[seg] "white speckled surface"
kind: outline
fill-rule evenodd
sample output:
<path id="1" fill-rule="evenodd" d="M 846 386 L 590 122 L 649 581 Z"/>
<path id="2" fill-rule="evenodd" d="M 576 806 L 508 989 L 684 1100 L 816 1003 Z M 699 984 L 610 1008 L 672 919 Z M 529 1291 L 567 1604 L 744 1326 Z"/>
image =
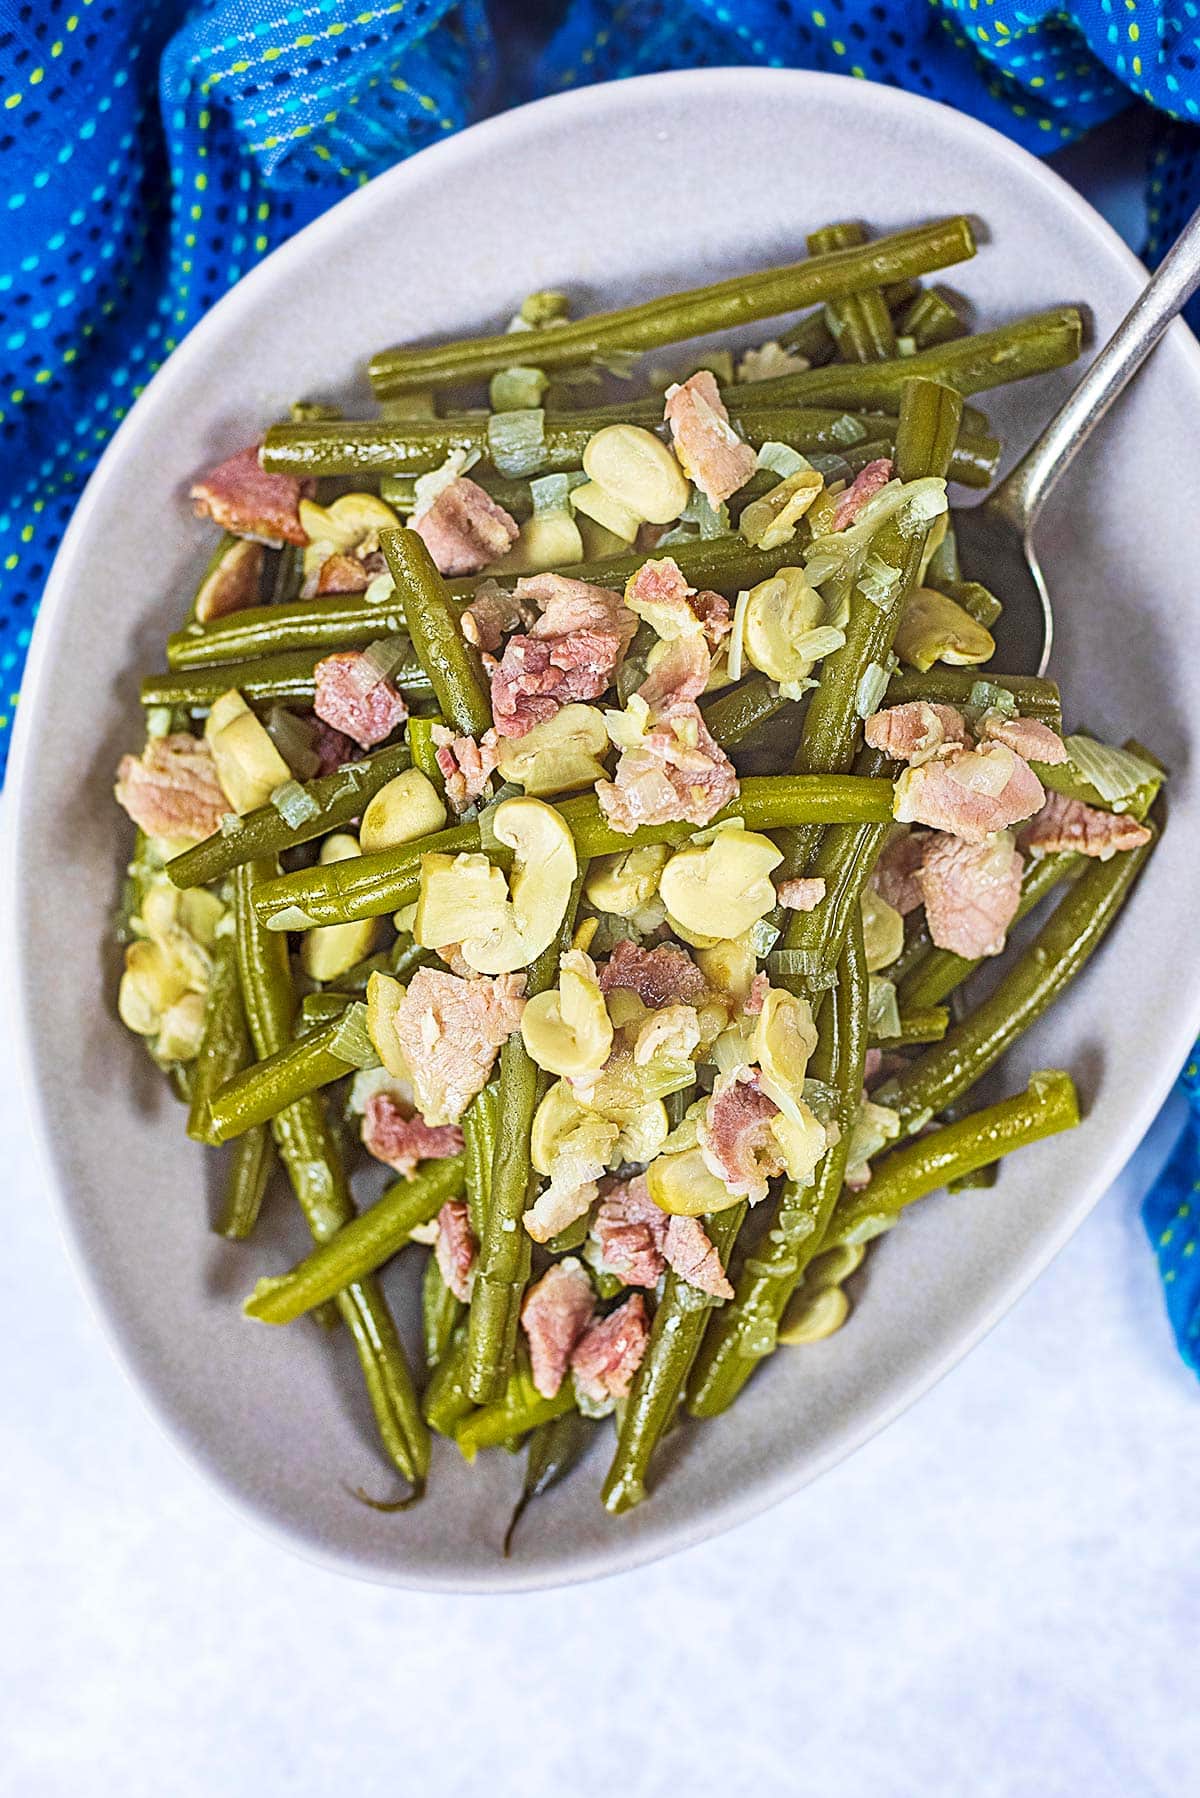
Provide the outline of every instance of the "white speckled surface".
<path id="1" fill-rule="evenodd" d="M 1173 1353 L 1135 1207 L 1179 1120 L 1170 1107 L 1144 1149 L 1031 1295 L 925 1402 L 813 1489 L 731 1535 L 658 1566 L 580 1591 L 486 1600 L 410 1595 L 361 1586 L 292 1559 L 229 1513 L 153 1429 L 78 1296 L 30 1152 L 7 1045 L 0 1045 L 0 1139 L 5 1145 L 9 1232 L 0 1274 L 0 1338 L 9 1375 L 0 1404 L 0 1579 L 6 1628 L 0 1636 L 1 1787 L 27 1798 L 230 1794 L 521 1793 L 522 1798 L 572 1792 L 735 1794 L 764 1787 L 873 1798 L 1173 1798 L 1190 1788 L 1200 1747 L 1192 1677 L 1200 1587 L 1200 1396 Z M 1127 218 L 1129 191 L 1106 190 Z"/>

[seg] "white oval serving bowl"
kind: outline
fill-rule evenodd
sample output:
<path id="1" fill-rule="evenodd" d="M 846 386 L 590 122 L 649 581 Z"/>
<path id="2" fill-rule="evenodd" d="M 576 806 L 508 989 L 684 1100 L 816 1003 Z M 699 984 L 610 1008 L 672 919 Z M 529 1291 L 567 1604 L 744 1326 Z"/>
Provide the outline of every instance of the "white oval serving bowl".
<path id="1" fill-rule="evenodd" d="M 851 1324 L 825 1344 L 780 1353 L 722 1419 L 671 1438 L 651 1500 L 629 1517 L 608 1518 L 597 1500 L 605 1449 L 529 1514 L 511 1561 L 499 1553 L 522 1462 L 492 1453 L 469 1469 L 439 1443 L 429 1500 L 408 1515 L 380 1515 L 355 1501 L 348 1488 L 388 1489 L 349 1346 L 307 1324 L 276 1331 L 244 1321 L 238 1305 L 260 1271 L 282 1269 L 307 1246 L 296 1208 L 281 1193 L 252 1244 L 234 1248 L 208 1232 L 211 1170 L 183 1132 L 181 1113 L 114 1015 L 117 956 L 108 939 L 129 833 L 110 796 L 117 758 L 140 742 L 139 676 L 154 668 L 206 557 L 209 532 L 191 521 L 185 495 L 192 475 L 250 440 L 297 397 L 339 399 L 362 412 L 366 355 L 394 341 L 497 327 L 529 289 L 562 285 L 591 309 L 801 256 L 807 229 L 850 215 L 883 230 L 962 210 L 984 221 L 981 255 L 944 277 L 971 298 L 982 327 L 1054 302 L 1081 301 L 1110 332 L 1145 276 L 1111 229 L 1056 176 L 992 131 L 941 106 L 861 81 L 804 73 L 728 70 L 653 77 L 576 92 L 507 114 L 422 153 L 337 206 L 242 281 L 191 334 L 140 398 L 91 479 L 51 573 L 25 678 L 9 786 L 11 919 L 18 1032 L 36 1132 L 80 1273 L 123 1361 L 171 1437 L 247 1515 L 329 1566 L 412 1587 L 494 1590 L 552 1584 L 624 1569 L 727 1528 L 797 1490 L 894 1418 L 991 1328 L 1076 1228 L 1145 1131 L 1200 1023 L 1200 963 L 1192 950 L 1200 811 L 1189 732 L 1200 646 L 1196 528 L 1169 471 L 1200 467 L 1200 349 L 1179 325 L 1055 497 L 1039 538 L 1061 622 L 1052 671 L 1064 685 L 1069 720 L 1118 739 L 1134 732 L 1171 764 L 1171 828 L 1112 939 L 1067 998 L 1007 1060 L 1003 1085 L 1014 1091 L 1035 1066 L 1071 1067 L 1088 1108 L 1081 1130 L 1016 1156 L 992 1192 L 930 1198 L 874 1250 Z M 982 399 L 1012 449 L 1023 447 L 1074 377 L 1069 372 Z M 410 1342 L 417 1291 L 402 1258 L 386 1279 Z"/>

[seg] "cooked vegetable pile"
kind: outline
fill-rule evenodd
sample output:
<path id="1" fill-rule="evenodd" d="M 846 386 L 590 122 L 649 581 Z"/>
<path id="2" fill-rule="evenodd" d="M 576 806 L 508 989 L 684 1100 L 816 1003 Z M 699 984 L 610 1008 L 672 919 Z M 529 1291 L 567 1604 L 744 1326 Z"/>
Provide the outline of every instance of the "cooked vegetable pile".
<path id="1" fill-rule="evenodd" d="M 356 423 L 310 403 L 196 482 L 194 505 L 223 531 L 161 674 L 145 681 L 146 744 L 120 763 L 116 796 L 139 830 L 124 906 L 120 1014 L 187 1102 L 189 1135 L 230 1149 L 221 1233 L 248 1238 L 278 1166 L 302 1207 L 316 1246 L 297 1267 L 258 1278 L 245 1313 L 270 1325 L 333 1312 L 353 1334 L 384 1451 L 412 1502 L 426 1485 L 432 1428 L 464 1453 L 529 1443 L 524 1504 L 563 1477 L 614 1411 L 618 1428 L 603 1503 L 620 1512 L 644 1497 L 656 1447 L 678 1417 L 720 1413 L 777 1344 L 809 1344 L 841 1327 L 866 1246 L 930 1191 L 991 1183 L 1000 1157 L 1079 1121 L 1069 1074 L 1036 1073 L 1022 1094 L 970 1111 L 972 1089 L 1079 971 L 1119 913 L 1153 844 L 1161 769 L 1146 751 L 1063 734 L 1052 683 L 988 670 L 1002 597 L 958 563 L 946 484 L 987 485 L 1000 451 L 969 395 L 1065 365 L 1079 352 L 1080 318 L 1068 307 L 970 337 L 955 300 L 919 279 L 975 253 L 969 223 L 958 217 L 871 242 L 857 225 L 814 232 L 807 261 L 601 315 L 571 319 L 563 293 L 534 293 L 500 335 L 384 352 L 370 364 L 382 416 Z M 377 1275 L 401 1251 L 424 1254 L 424 1369 L 415 1381 Z M 634 355 L 810 307 L 770 341 L 654 366 L 629 398 Z M 1055 907 L 979 1003 L 956 1004 L 972 972 L 1051 894 Z M 347 1169 L 374 1159 L 400 1177 L 360 1210 Z"/>

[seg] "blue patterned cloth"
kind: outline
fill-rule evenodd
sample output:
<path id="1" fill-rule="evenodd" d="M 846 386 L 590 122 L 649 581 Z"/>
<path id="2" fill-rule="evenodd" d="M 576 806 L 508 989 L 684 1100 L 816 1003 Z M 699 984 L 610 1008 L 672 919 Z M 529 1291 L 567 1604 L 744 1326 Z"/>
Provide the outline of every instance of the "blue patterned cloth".
<path id="1" fill-rule="evenodd" d="M 0 444 L 0 770 L 34 616 L 50 562 L 78 496 L 108 438 L 154 371 L 209 306 L 269 251 L 335 201 L 409 153 L 502 105 L 581 84 L 668 68 L 738 64 L 816 68 L 899 85 L 971 112 L 1038 154 L 1050 152 L 1125 109 L 1150 103 L 1160 120 L 1147 174 L 1151 259 L 1166 248 L 1200 197 L 1200 45 L 1200 5 L 1192 0 L 1079 0 L 1072 6 L 992 0 L 504 0 L 150 0 L 0 0 Z M 1194 1062 L 1185 1075 L 1194 1115 L 1145 1211 L 1182 1352 L 1200 1372 L 1200 1230 L 1200 1075 Z"/>

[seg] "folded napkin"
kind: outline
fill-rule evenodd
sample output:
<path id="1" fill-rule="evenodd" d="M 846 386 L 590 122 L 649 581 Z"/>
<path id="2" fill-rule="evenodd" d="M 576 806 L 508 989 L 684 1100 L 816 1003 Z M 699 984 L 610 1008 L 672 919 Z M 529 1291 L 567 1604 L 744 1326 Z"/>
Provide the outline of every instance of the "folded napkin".
<path id="1" fill-rule="evenodd" d="M 954 104 L 1043 155 L 1126 109 L 1149 102 L 1160 114 L 1147 194 L 1152 260 L 1168 246 L 1200 197 L 1199 135 L 1186 121 L 1200 118 L 1195 4 L 1169 9 L 1154 0 L 1081 0 L 1073 7 L 1007 0 L 523 0 L 202 0 L 36 0 L 0 0 L 0 424 L 5 477 L 0 509 L 0 770 L 33 620 L 50 562 L 80 492 L 107 440 L 153 372 L 207 308 L 270 250 L 346 193 L 418 148 L 500 106 L 585 83 L 668 68 L 738 64 L 816 68 L 890 83 Z M 1197 1367 L 1200 1273 L 1193 1208 L 1200 1197 L 1200 1081 L 1194 1064 L 1184 1077 L 1196 1111 L 1145 1211 L 1181 1348 Z"/>

